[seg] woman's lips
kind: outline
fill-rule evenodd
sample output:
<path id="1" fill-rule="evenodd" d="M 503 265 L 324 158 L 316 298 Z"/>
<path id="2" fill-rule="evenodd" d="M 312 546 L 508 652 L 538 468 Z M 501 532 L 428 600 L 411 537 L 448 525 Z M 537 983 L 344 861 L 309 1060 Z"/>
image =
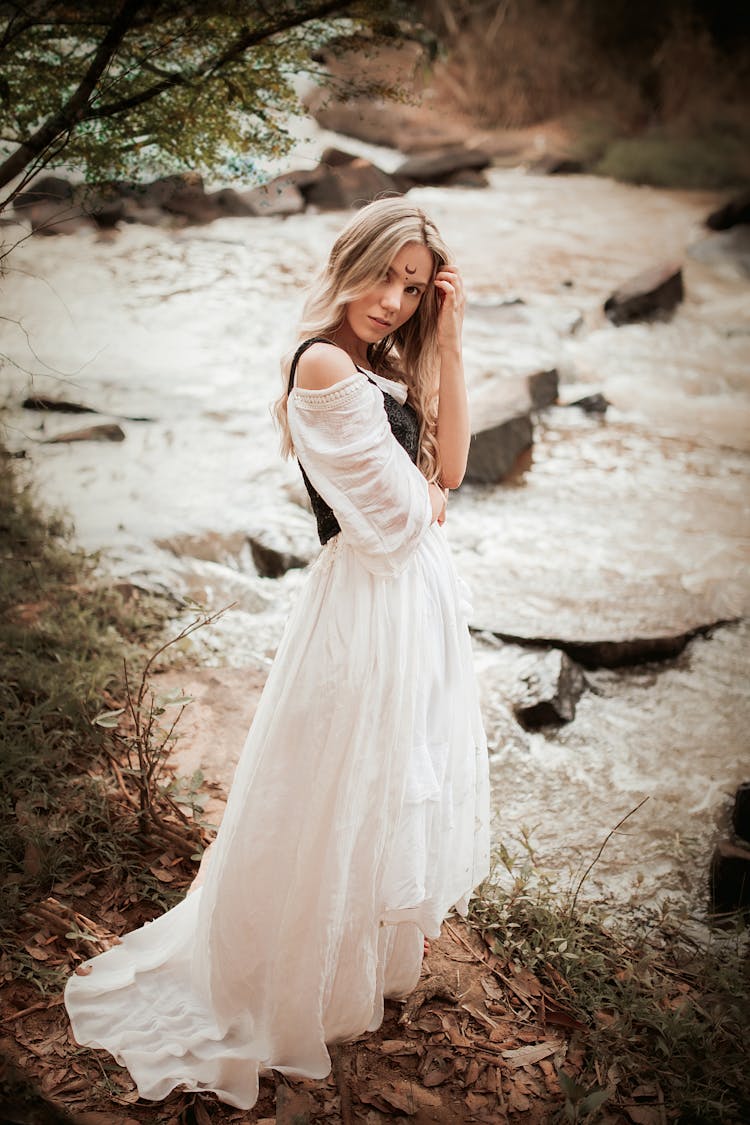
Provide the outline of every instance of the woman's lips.
<path id="1" fill-rule="evenodd" d="M 388 329 L 392 326 L 390 323 L 379 318 L 372 316 L 368 316 L 372 321 L 380 327 Z"/>

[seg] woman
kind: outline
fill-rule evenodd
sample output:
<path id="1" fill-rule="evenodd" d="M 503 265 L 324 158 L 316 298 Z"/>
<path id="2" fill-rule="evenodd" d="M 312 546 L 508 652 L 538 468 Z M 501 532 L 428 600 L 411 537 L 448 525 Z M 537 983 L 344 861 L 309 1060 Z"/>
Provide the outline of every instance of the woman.
<path id="1" fill-rule="evenodd" d="M 230 1104 L 249 1109 L 258 1097 L 258 1072 L 271 1069 L 321 1079 L 331 1071 L 327 1046 L 379 1026 L 385 997 L 405 997 L 419 980 L 424 938 L 437 937 L 443 917 L 454 904 L 461 910 L 487 869 L 488 833 L 486 748 L 474 683 L 465 605 L 442 531 L 446 488 L 460 484 L 470 439 L 461 358 L 462 282 L 432 222 L 404 199 L 386 199 L 369 205 L 355 215 L 337 241 L 305 308 L 301 345 L 284 370 L 284 393 L 276 406 L 284 451 L 299 458 L 324 545 L 286 628 L 235 775 L 225 814 L 200 885 L 176 907 L 96 958 L 68 981 L 65 998 L 78 1042 L 106 1048 L 128 1068 L 144 1098 L 162 1098 L 177 1085 L 213 1092 Z"/>

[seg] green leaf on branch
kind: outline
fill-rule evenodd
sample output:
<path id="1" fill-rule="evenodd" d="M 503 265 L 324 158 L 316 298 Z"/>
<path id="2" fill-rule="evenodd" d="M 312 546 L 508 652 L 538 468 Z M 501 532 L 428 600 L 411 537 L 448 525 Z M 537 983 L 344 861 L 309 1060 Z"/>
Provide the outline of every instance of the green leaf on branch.
<path id="1" fill-rule="evenodd" d="M 119 718 L 124 712 L 126 708 L 118 708 L 120 709 L 102 711 L 92 719 L 92 724 L 108 729 L 115 729 L 118 725 Z"/>

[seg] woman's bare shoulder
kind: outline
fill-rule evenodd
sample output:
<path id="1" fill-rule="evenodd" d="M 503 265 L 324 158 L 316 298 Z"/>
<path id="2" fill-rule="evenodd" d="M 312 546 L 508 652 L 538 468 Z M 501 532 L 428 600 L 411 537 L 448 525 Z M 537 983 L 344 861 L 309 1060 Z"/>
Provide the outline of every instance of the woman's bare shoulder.
<path id="1" fill-rule="evenodd" d="M 309 346 L 300 358 L 298 363 L 295 382 L 300 388 L 312 390 L 321 390 L 332 386 L 351 376 L 357 370 L 352 360 L 343 349 L 331 343 L 317 342 Z"/>

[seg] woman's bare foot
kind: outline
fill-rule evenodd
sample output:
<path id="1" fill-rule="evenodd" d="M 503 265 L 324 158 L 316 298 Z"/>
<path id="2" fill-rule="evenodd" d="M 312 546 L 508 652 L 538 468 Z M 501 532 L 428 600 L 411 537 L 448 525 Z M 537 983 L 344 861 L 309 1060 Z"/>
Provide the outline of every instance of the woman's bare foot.
<path id="1" fill-rule="evenodd" d="M 428 939 L 424 936 L 423 943 L 423 957 L 427 957 L 430 952 L 430 945 Z"/>

